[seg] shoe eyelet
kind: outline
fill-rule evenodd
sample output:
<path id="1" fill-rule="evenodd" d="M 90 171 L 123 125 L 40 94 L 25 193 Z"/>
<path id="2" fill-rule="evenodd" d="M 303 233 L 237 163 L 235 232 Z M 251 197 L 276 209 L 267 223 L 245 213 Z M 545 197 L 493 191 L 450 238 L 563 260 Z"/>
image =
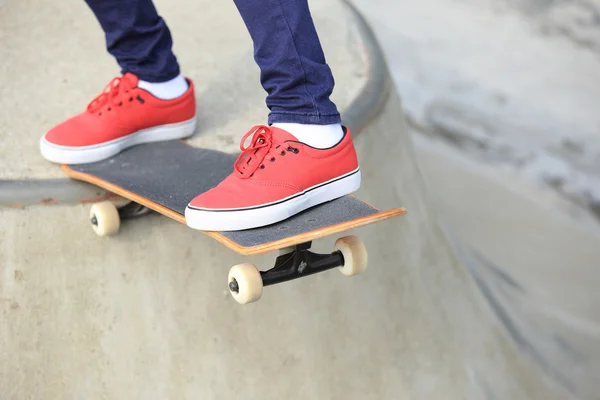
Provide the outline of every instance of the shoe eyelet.
<path id="1" fill-rule="evenodd" d="M 107 111 L 111 111 L 111 110 L 110 106 Z"/>
<path id="2" fill-rule="evenodd" d="M 123 102 L 121 102 L 120 101 L 119 106 L 122 106 L 123 104 Z"/>
<path id="3" fill-rule="evenodd" d="M 283 149 L 280 154 L 281 156 L 285 156 L 286 153 Z"/>
<path id="4" fill-rule="evenodd" d="M 265 169 L 265 165 L 263 163 L 260 167 L 260 169 Z"/>
<path id="5" fill-rule="evenodd" d="M 276 158 L 274 157 L 273 156 L 270 160 L 270 162 L 275 162 Z"/>
<path id="6" fill-rule="evenodd" d="M 129 100 L 131 103 L 133 101 L 133 97 L 130 97 Z"/>

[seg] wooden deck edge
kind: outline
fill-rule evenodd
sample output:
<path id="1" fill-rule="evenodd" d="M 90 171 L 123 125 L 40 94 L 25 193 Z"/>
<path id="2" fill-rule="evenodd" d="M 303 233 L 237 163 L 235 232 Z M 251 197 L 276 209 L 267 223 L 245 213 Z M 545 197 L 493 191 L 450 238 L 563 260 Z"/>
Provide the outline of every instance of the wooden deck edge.
<path id="1" fill-rule="evenodd" d="M 383 211 L 354 220 L 341 223 L 309 232 L 265 244 L 249 247 L 243 247 L 239 246 L 237 252 L 243 255 L 259 255 L 298 244 L 326 237 L 331 235 L 389 219 L 394 217 L 407 215 L 407 210 L 404 208 L 396 208 Z"/>
<path id="2" fill-rule="evenodd" d="M 265 244 L 248 247 L 241 246 L 236 243 L 221 233 L 212 231 L 198 231 L 211 237 L 235 252 L 242 255 L 259 255 L 304 242 L 310 241 L 348 230 L 394 217 L 405 215 L 407 212 L 405 208 L 397 208 L 389 210 L 382 211 L 354 220 L 345 222 L 317 230 L 290 237 Z M 97 186 L 142 205 L 187 226 L 185 216 L 164 206 L 118 186 L 89 174 L 73 170 L 67 165 L 61 165 L 63 171 L 70 177 L 74 179 L 90 183 Z"/>

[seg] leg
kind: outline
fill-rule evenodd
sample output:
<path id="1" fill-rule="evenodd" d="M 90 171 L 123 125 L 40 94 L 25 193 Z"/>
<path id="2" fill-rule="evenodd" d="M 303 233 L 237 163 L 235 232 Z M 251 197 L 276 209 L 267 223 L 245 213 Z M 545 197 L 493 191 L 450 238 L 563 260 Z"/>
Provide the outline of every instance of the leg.
<path id="1" fill-rule="evenodd" d="M 150 82 L 163 82 L 175 78 L 180 72 L 177 60 L 172 51 L 172 38 L 169 30 L 164 20 L 159 16 L 155 7 L 151 0 L 85 0 L 87 4 L 95 15 L 105 34 L 107 50 L 114 57 L 121 68 L 122 73 L 134 73 L 139 79 Z"/>
<path id="2" fill-rule="evenodd" d="M 242 153 L 235 165 L 234 172 L 216 187 L 196 197 L 188 204 L 185 214 L 188 227 L 204 230 L 243 230 L 277 223 L 309 208 L 356 191 L 360 187 L 361 176 L 356 153 L 350 131 L 341 127 L 339 112 L 330 98 L 334 84 L 332 73 L 326 62 L 306 0 L 234 0 L 254 42 L 254 57 L 261 70 L 261 82 L 267 93 L 267 105 L 270 110 L 269 126 L 253 127 L 242 140 Z M 244 146 L 246 140 L 252 134 L 250 146 Z"/>
<path id="3" fill-rule="evenodd" d="M 280 123 L 292 123 L 325 125 L 341 123 L 340 115 L 335 104 L 329 99 L 334 87 L 334 79 L 325 58 L 309 8 L 307 0 L 234 0 L 245 24 L 254 43 L 254 57 L 261 71 L 261 82 L 268 95 L 266 101 L 267 105 L 271 112 L 269 116 L 269 124 Z"/>
<path id="4" fill-rule="evenodd" d="M 140 81 L 137 85 L 162 99 L 173 99 L 186 92 L 187 84 L 185 80 L 180 74 L 180 68 L 172 49 L 173 44 L 170 31 L 165 22 L 158 14 L 152 0 L 85 0 L 88 5 L 94 13 L 105 34 L 107 49 L 121 67 L 122 74 L 130 73 L 136 75 Z"/>

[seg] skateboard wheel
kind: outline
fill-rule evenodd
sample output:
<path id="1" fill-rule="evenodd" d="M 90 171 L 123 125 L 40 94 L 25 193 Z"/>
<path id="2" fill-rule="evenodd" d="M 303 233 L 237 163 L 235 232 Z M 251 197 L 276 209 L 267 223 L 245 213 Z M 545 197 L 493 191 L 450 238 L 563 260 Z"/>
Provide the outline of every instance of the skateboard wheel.
<path id="1" fill-rule="evenodd" d="M 342 253 L 344 260 L 344 265 L 337 268 L 346 276 L 352 276 L 361 273 L 366 269 L 368 261 L 367 251 L 362 241 L 356 236 L 347 236 L 338 239 L 335 243 L 334 249 Z"/>
<path id="2" fill-rule="evenodd" d="M 120 216 L 117 208 L 111 201 L 102 201 L 104 202 L 97 203 L 92 206 L 90 210 L 90 220 L 93 228 L 97 235 L 102 236 L 110 236 L 115 234 L 119 231 L 120 225 Z"/>
<path id="3" fill-rule="evenodd" d="M 241 304 L 247 304 L 259 300 L 262 295 L 263 287 L 263 281 L 259 270 L 254 265 L 246 263 L 236 265 L 230 269 L 228 280 L 229 289 L 231 294 L 236 301 Z"/>

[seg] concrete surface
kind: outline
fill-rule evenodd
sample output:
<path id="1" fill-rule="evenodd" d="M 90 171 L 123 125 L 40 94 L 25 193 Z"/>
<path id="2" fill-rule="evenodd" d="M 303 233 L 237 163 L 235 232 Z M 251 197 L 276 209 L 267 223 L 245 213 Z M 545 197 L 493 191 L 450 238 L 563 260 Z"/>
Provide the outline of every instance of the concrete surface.
<path id="1" fill-rule="evenodd" d="M 419 148 L 418 156 L 428 183 L 429 197 L 434 202 L 447 236 L 455 239 L 462 251 L 460 257 L 478 283 L 509 333 L 516 341 L 523 352 L 534 359 L 548 376 L 572 390 L 574 398 L 596 399 L 600 394 L 597 378 L 600 374 L 600 310 L 597 306 L 600 300 L 597 288 L 600 260 L 600 229 L 591 220 L 589 224 L 578 223 L 577 219 L 558 211 L 573 208 L 573 212 L 582 212 L 551 192 L 546 194 L 542 203 L 537 192 L 526 185 L 515 184 L 515 177 L 508 175 L 500 179 L 496 170 L 483 168 L 475 162 L 469 163 L 458 155 L 452 156 L 443 144 L 416 136 Z"/>
<path id="2" fill-rule="evenodd" d="M 600 2 L 573 1 L 537 2 L 428 0 L 423 2 L 402 2 L 378 0 L 378 8 L 368 1 L 356 0 L 357 4 L 371 24 L 384 50 L 394 81 L 402 96 L 417 154 L 428 184 L 429 197 L 434 204 L 448 237 L 452 238 L 461 249 L 461 257 L 505 327 L 524 353 L 535 359 L 545 373 L 583 398 L 600 398 L 600 387 L 596 378 L 600 373 L 600 317 L 596 284 L 599 279 L 600 251 L 600 226 L 593 196 L 599 187 L 592 178 L 599 168 L 584 168 L 594 160 L 594 150 L 598 140 L 596 104 L 599 60 L 596 55 L 600 38 L 593 22 L 594 10 L 600 8 Z M 581 142 L 581 154 L 560 151 L 561 143 Z M 589 46 L 576 44 L 586 28 L 589 33 Z M 574 18 L 566 9 L 587 11 Z"/>
<path id="3" fill-rule="evenodd" d="M 158 215 L 124 225 L 120 236 L 104 240 L 97 237 L 87 225 L 87 206 L 36 207 L 25 210 L 0 209 L 3 228 L 0 232 L 0 251 L 2 264 L 0 352 L 2 361 L 0 381 L 9 399 L 40 398 L 229 398 L 243 394 L 245 399 L 316 398 L 545 398 L 565 398 L 551 383 L 540 379 L 535 364 L 519 354 L 449 246 L 429 207 L 397 98 L 393 95 L 381 115 L 357 139 L 365 180 L 359 195 L 381 207 L 407 206 L 408 216 L 357 230 L 370 251 L 370 270 L 350 280 L 335 271 L 268 289 L 260 302 L 241 308 L 225 291 L 227 267 L 244 260 L 206 237 Z M 270 267 L 271 255 L 247 259 L 263 267 Z M 333 240 L 322 240 L 316 249 L 329 249 Z M 62 233 L 57 241 L 57 223 Z"/>
<path id="4" fill-rule="evenodd" d="M 463 152 L 465 156 L 500 170 L 508 170 L 531 184 L 543 186 L 587 209 L 591 217 L 600 222 L 600 114 L 596 111 L 600 98 L 600 0 L 428 0 L 418 1 L 378 0 L 355 0 L 373 26 L 385 50 L 395 82 L 403 98 L 407 115 L 421 133 L 440 139 Z"/>
<path id="5" fill-rule="evenodd" d="M 310 398 L 397 398 L 538 399 L 593 398 L 587 389 L 545 372 L 537 358 L 514 337 L 493 300 L 494 278 L 483 277 L 482 261 L 464 264 L 456 257 L 460 246 L 451 246 L 439 225 L 437 211 L 431 207 L 397 94 L 393 91 L 380 115 L 368 124 L 356 140 L 365 181 L 358 195 L 380 207 L 407 206 L 408 216 L 351 232 L 363 237 L 370 254 L 370 267 L 363 275 L 349 279 L 334 271 L 267 289 L 261 302 L 243 307 L 232 301 L 225 287 L 228 267 L 240 261 L 253 261 L 263 269 L 271 267 L 272 255 L 243 259 L 210 239 L 158 215 L 125 224 L 119 237 L 99 239 L 87 224 L 88 206 L 29 207 L 21 210 L 0 208 L 0 363 L 0 392 L 9 399 L 50 398 L 243 398 L 251 399 Z M 316 250 L 330 250 L 334 237 L 315 243 Z M 218 132 L 227 121 L 216 119 L 209 132 Z M 348 92 L 340 103 L 350 104 L 355 101 Z M 244 90 L 240 104 L 254 95 Z"/>
<path id="6" fill-rule="evenodd" d="M 51 2 L 39 0 L 24 0 L 0 6 L 0 133 L 3 145 L 0 149 L 0 180 L 65 178 L 63 173 L 39 156 L 39 139 L 47 129 L 85 108 L 113 77 L 119 75 L 119 68 L 105 49 L 104 36 L 93 14 L 82 0 Z M 174 50 L 184 73 L 195 81 L 198 106 L 199 126 L 192 143 L 203 146 L 235 151 L 243 134 L 255 124 L 266 123 L 265 93 L 260 85 L 258 68 L 252 58 L 252 42 L 233 2 L 228 0 L 217 7 L 210 0 L 156 0 L 155 5 L 171 29 L 174 40 Z M 349 25 L 347 10 L 337 0 L 329 0 L 310 4 L 328 61 L 334 73 L 337 84 L 332 97 L 340 109 L 344 109 L 364 83 L 364 63 L 353 25 Z"/>

